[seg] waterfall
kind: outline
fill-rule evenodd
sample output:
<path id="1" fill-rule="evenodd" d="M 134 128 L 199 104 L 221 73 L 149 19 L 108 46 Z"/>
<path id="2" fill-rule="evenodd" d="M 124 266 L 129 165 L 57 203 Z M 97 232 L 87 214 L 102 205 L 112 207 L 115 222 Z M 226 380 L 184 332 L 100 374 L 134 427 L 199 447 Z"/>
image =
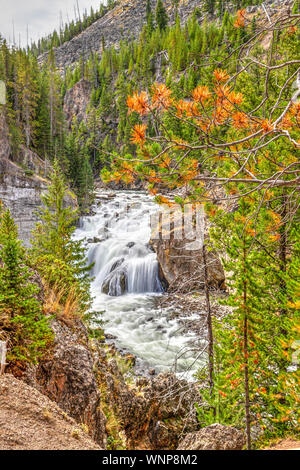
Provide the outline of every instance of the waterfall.
<path id="1" fill-rule="evenodd" d="M 150 236 L 150 214 L 154 209 L 154 205 L 149 206 L 132 201 L 121 204 L 115 199 L 99 207 L 97 211 L 97 216 L 85 218 L 82 222 L 79 230 L 90 234 L 93 243 L 90 243 L 88 254 L 88 262 L 93 265 L 92 274 L 95 278 L 94 283 L 107 295 L 117 296 L 129 293 L 162 293 L 163 289 L 159 277 L 159 268 L 155 253 L 150 248 L 148 244 Z"/>
<path id="2" fill-rule="evenodd" d="M 188 345 L 194 336 L 192 332 L 182 334 L 182 323 L 173 316 L 171 307 L 161 308 L 156 303 L 163 291 L 159 276 L 159 268 L 156 256 L 149 244 L 151 234 L 150 216 L 158 209 L 151 197 L 142 192 L 118 191 L 116 193 L 102 192 L 97 195 L 96 204 L 92 207 L 93 215 L 82 218 L 80 225 L 75 234 L 75 239 L 85 239 L 87 243 L 87 256 L 89 264 L 94 263 L 91 270 L 92 282 L 92 293 L 94 297 L 93 311 L 99 312 L 99 316 L 104 323 L 104 330 L 115 337 L 118 348 L 124 348 L 137 356 L 137 360 L 158 370 L 170 370 L 176 361 L 176 372 L 184 374 L 189 364 L 194 364 L 193 353 L 182 353 L 183 349 L 188 351 Z M 188 316 L 184 311 L 184 322 Z"/>
<path id="3" fill-rule="evenodd" d="M 154 253 L 151 253 L 146 256 L 142 258 L 133 258 L 129 260 L 128 265 L 128 292 L 131 293 L 160 292 L 164 291 L 163 290 L 158 276 L 158 264 Z"/>

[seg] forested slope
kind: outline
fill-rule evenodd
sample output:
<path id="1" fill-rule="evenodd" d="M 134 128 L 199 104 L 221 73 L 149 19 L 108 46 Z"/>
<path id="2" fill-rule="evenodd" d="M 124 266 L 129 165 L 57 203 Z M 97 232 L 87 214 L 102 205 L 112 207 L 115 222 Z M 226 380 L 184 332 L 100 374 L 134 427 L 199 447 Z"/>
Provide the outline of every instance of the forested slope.
<path id="1" fill-rule="evenodd" d="M 46 41 L 40 47 L 48 53 L 38 60 L 36 47 L 27 51 L 11 48 L 1 39 L 0 58 L 0 79 L 6 81 L 7 103 L 2 112 L 4 150 L 1 159 L 18 167 L 28 178 L 38 171 L 23 154 L 33 153 L 38 161 L 51 162 L 50 181 L 33 235 L 31 251 L 25 250 L 18 238 L 17 229 L 9 211 L 0 206 L 0 306 L 1 336 L 9 342 L 8 368 L 15 373 L 43 359 L 54 339 L 48 318 L 53 315 L 62 323 L 73 325 L 79 320 L 89 321 L 91 303 L 89 269 L 86 265 L 84 247 L 73 236 L 78 213 L 74 207 L 65 207 L 64 198 L 71 187 L 77 195 L 81 211 L 88 210 L 93 199 L 93 183 L 101 172 L 103 181 L 126 184 L 141 181 L 164 207 L 202 204 L 205 210 L 205 227 L 210 236 L 205 238 L 198 268 L 202 273 L 205 299 L 205 323 L 207 328 L 206 365 L 196 373 L 196 378 L 201 387 L 201 400 L 192 404 L 201 428 L 217 423 L 245 431 L 248 449 L 261 445 L 267 439 L 298 433 L 299 374 L 298 369 L 299 293 L 299 5 L 297 1 L 265 2 L 263 8 L 251 1 L 201 2 L 188 19 L 179 15 L 182 8 L 195 2 L 172 2 L 173 20 L 168 9 L 170 2 L 146 2 L 145 9 L 137 12 L 143 23 L 138 38 L 123 37 L 116 47 L 101 39 L 91 47 L 91 54 L 76 54 L 62 63 L 59 57 L 89 35 L 106 16 L 96 20 L 78 35 L 56 48 Z M 231 308 L 231 313 L 218 322 L 212 309 L 207 270 L 212 249 L 219 253 L 226 272 L 226 295 L 222 302 Z M 120 439 L 122 428 L 106 402 L 108 384 L 103 383 L 104 407 Z M 170 430 L 166 426 L 166 441 L 161 437 L 153 446 L 169 446 Z M 102 331 L 89 329 L 90 339 L 101 339 Z M 114 403 L 114 412 L 127 413 L 122 403 Z M 156 416 L 156 390 L 149 403 Z M 6 165 L 2 165 L 1 183 L 8 173 Z M 123 12 L 119 4 L 106 13 Z M 127 443 L 136 438 L 131 432 L 131 419 Z M 178 427 L 172 445 L 177 446 Z M 149 413 L 151 427 L 157 425 Z M 120 445 L 112 439 L 112 447 Z"/>
<path id="2" fill-rule="evenodd" d="M 181 93 L 189 94 L 202 75 L 209 77 L 209 69 L 203 68 L 207 55 L 213 55 L 216 62 L 221 61 L 224 54 L 246 39 L 241 30 L 234 28 L 234 18 L 228 11 L 234 12 L 235 3 L 221 2 L 217 5 L 212 2 L 201 3 L 195 7 L 195 2 L 173 2 L 171 15 L 170 2 L 166 4 L 167 9 L 157 12 L 156 3 L 143 1 L 137 6 L 129 1 L 130 7 L 124 8 L 118 5 L 106 14 L 114 16 L 113 31 L 119 31 L 118 18 L 125 16 L 127 23 L 135 22 L 135 14 L 139 15 L 141 35 L 136 39 L 131 39 L 125 34 L 116 47 L 110 46 L 111 28 L 104 33 L 105 48 L 96 53 L 87 40 L 88 54 L 80 54 L 77 65 L 60 69 L 56 61 L 61 50 L 52 48 L 42 60 L 37 61 L 35 47 L 30 51 L 9 49 L 3 39 L 0 54 L 0 78 L 6 82 L 7 92 L 6 120 L 10 126 L 11 159 L 23 163 L 26 171 L 27 160 L 19 158 L 21 146 L 25 146 L 38 154 L 44 161 L 58 159 L 79 199 L 81 206 L 87 207 L 91 200 L 89 195 L 93 186 L 93 175 L 98 176 L 101 168 L 110 162 L 113 149 L 121 150 L 122 154 L 135 150 L 130 141 L 130 130 L 135 118 L 127 115 L 127 97 L 132 91 L 141 87 L 150 87 L 152 82 L 165 80 Z M 68 91 L 81 80 L 85 80 L 87 93 L 70 101 L 71 110 L 68 114 Z M 99 19 L 78 35 L 78 40 L 86 35 Z M 63 43 L 64 51 L 72 47 L 72 41 Z M 48 48 L 56 44 L 53 40 L 43 46 Z M 245 1 L 236 6 L 260 3 Z M 258 17 L 264 17 L 264 13 L 258 9 Z M 251 27 L 255 29 L 256 19 Z M 275 6 L 270 14 L 277 11 Z M 92 37 L 99 39 L 98 33 Z M 215 16 L 210 13 L 211 8 Z M 167 27 L 175 22 L 174 26 Z"/>

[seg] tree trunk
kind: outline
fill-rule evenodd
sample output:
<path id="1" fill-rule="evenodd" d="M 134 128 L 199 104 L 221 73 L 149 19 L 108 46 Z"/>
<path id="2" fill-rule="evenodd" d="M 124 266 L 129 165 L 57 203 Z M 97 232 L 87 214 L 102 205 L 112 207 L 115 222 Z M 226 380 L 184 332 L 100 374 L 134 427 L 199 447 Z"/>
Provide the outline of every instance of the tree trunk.
<path id="1" fill-rule="evenodd" d="M 286 271 L 287 259 L 286 261 L 287 255 L 287 236 L 286 229 L 287 225 L 286 221 L 287 213 L 287 201 L 286 192 L 283 188 L 282 204 L 283 202 L 282 218 L 284 222 L 280 229 L 279 251 L 280 267 L 281 275 L 285 275 Z M 286 282 L 283 278 L 280 281 L 280 289 L 283 294 L 286 295 Z M 283 306 L 280 311 L 281 315 L 286 315 L 286 310 Z"/>
<path id="2" fill-rule="evenodd" d="M 247 449 L 251 451 L 251 431 L 250 408 L 249 385 L 249 372 L 248 349 L 248 323 L 247 300 L 247 282 L 248 281 L 244 280 L 243 285 L 243 307 L 244 319 L 243 332 L 244 366 L 244 381 L 245 403 L 245 411 L 246 427 Z M 244 275 L 246 278 L 246 268 L 245 264 L 246 258 L 246 252 L 245 247 L 243 251 L 244 263 Z"/>
<path id="3" fill-rule="evenodd" d="M 251 438 L 250 415 L 250 409 L 249 386 L 249 379 L 248 356 L 248 322 L 247 315 L 245 315 L 244 324 L 244 359 L 245 363 L 244 368 L 244 374 L 245 396 L 245 411 L 246 425 L 247 447 L 248 450 L 251 450 Z"/>
<path id="4" fill-rule="evenodd" d="M 209 289 L 208 282 L 208 273 L 207 264 L 206 247 L 203 242 L 202 251 L 203 260 L 204 274 L 204 282 L 206 302 L 207 314 L 207 318 L 208 340 L 208 351 L 209 373 L 209 380 L 210 394 L 212 395 L 214 384 L 214 360 L 213 339 L 212 318 L 211 313 L 211 309 Z"/>

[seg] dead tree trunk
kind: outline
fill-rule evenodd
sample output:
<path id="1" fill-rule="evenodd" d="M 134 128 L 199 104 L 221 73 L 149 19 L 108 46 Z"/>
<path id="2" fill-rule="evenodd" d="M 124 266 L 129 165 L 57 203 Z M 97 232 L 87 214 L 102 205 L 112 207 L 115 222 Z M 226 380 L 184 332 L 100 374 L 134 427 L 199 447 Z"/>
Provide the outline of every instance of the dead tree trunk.
<path id="1" fill-rule="evenodd" d="M 203 263 L 204 273 L 204 285 L 206 302 L 207 318 L 208 340 L 208 353 L 209 375 L 209 380 L 210 394 L 212 395 L 214 384 L 214 361 L 213 338 L 212 320 L 211 309 L 210 297 L 208 279 L 207 256 L 205 243 L 203 243 L 202 250 Z"/>

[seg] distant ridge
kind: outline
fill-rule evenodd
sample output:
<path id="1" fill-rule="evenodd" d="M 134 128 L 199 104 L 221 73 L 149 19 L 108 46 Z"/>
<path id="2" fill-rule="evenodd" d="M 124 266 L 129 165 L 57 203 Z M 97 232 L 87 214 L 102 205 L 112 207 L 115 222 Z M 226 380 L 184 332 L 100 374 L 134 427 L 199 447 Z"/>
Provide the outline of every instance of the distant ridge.
<path id="1" fill-rule="evenodd" d="M 123 39 L 132 37 L 137 38 L 141 31 L 146 20 L 146 8 L 147 0 L 119 0 L 115 8 L 106 13 L 103 17 L 97 20 L 81 33 L 69 41 L 56 48 L 55 53 L 56 63 L 59 69 L 69 66 L 78 62 L 81 56 L 86 59 L 90 56 L 91 52 L 102 52 L 103 42 L 103 38 L 106 47 L 114 46 L 118 47 L 119 42 Z M 201 0 L 180 0 L 178 8 L 178 13 L 182 22 L 184 23 L 197 6 L 200 10 L 203 3 Z M 171 24 L 174 20 L 174 7 L 171 0 L 163 0 L 168 11 Z M 39 56 L 39 62 L 41 63 L 48 59 L 48 52 Z M 154 13 L 156 4 L 156 0 L 150 0 Z"/>

